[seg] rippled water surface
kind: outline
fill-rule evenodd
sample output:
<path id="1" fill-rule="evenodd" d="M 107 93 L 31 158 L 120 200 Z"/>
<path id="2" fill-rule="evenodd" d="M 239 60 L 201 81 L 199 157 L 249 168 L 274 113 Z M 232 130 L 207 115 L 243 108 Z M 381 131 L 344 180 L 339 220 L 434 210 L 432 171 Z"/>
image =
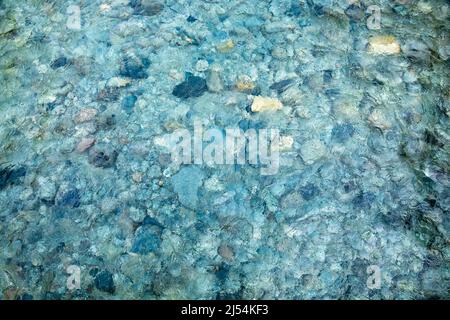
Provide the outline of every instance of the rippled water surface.
<path id="1" fill-rule="evenodd" d="M 397 299 L 450 298 L 450 180 L 449 1 L 431 0 L 95 0 L 86 1 L 0 0 L 0 296 L 4 299 Z M 247 157 L 239 163 L 226 141 L 246 132 L 248 140 L 234 151 Z M 177 158 L 172 147 L 181 139 L 186 142 L 183 155 Z M 273 138 L 251 145 L 251 132 Z"/>

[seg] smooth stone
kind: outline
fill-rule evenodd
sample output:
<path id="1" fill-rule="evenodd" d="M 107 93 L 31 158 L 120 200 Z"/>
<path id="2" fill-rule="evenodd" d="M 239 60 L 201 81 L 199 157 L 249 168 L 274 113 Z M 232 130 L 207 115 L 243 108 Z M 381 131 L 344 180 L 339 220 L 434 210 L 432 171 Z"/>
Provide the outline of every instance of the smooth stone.
<path id="1" fill-rule="evenodd" d="M 430 61 L 431 57 L 431 53 L 427 45 L 421 41 L 415 40 L 408 40 L 401 48 L 404 55 L 409 58 L 414 60 L 427 62 Z"/>
<path id="2" fill-rule="evenodd" d="M 394 36 L 386 35 L 380 36 L 374 36 L 369 39 L 369 44 L 368 49 L 370 54 L 380 55 L 384 54 L 388 55 L 399 54 L 401 50 L 400 45 Z"/>
<path id="3" fill-rule="evenodd" d="M 56 204 L 62 206 L 75 208 L 80 206 L 80 201 L 81 197 L 78 189 L 74 188 L 63 191 L 57 194 L 56 199 Z"/>
<path id="4" fill-rule="evenodd" d="M 105 148 L 101 148 L 97 147 L 98 148 L 94 148 L 90 149 L 88 157 L 88 162 L 96 167 L 107 168 L 113 167 L 117 158 L 118 154 L 117 151 L 113 150 L 109 150 Z"/>
<path id="5" fill-rule="evenodd" d="M 188 21 L 186 22 L 192 23 L 198 20 L 194 17 L 190 15 L 186 20 Z"/>
<path id="6" fill-rule="evenodd" d="M 319 189 L 314 184 L 310 183 L 300 187 L 299 189 L 301 196 L 302 194 L 303 199 L 307 201 L 311 200 L 320 193 Z"/>
<path id="7" fill-rule="evenodd" d="M 62 56 L 53 61 L 50 66 L 51 66 L 51 68 L 55 70 L 56 69 L 66 66 L 68 63 L 68 59 L 66 57 Z"/>
<path id="8" fill-rule="evenodd" d="M 256 86 L 249 76 L 245 75 L 240 75 L 237 80 L 236 85 L 235 85 L 237 90 L 243 92 L 251 92 Z"/>
<path id="9" fill-rule="evenodd" d="M 162 12 L 164 8 L 164 4 L 158 1 L 152 0 L 131 0 L 130 4 L 134 9 L 134 14 L 137 15 L 150 16 L 154 16 Z"/>
<path id="10" fill-rule="evenodd" d="M 256 96 L 255 96 L 251 106 L 251 111 L 254 112 L 259 112 L 274 111 L 282 109 L 283 106 L 281 102 L 277 99 L 268 97 Z"/>
<path id="11" fill-rule="evenodd" d="M 312 164 L 326 155 L 326 148 L 324 144 L 318 139 L 314 139 L 306 142 L 305 142 L 301 148 L 301 156 L 304 162 L 309 165 Z"/>
<path id="12" fill-rule="evenodd" d="M 15 168 L 11 167 L 0 168 L 0 190 L 7 186 L 7 185 L 11 185 L 16 183 L 20 180 L 19 179 L 25 176 L 27 171 L 25 167 L 23 167 Z"/>
<path id="13" fill-rule="evenodd" d="M 137 97 L 134 95 L 129 95 L 125 97 L 124 97 L 122 101 L 122 110 L 123 108 L 125 112 L 129 114 L 132 113 L 134 107 L 137 100 Z"/>
<path id="14" fill-rule="evenodd" d="M 222 42 L 218 44 L 217 43 L 216 49 L 221 53 L 227 53 L 231 51 L 235 46 L 235 44 L 233 40 L 232 39 L 228 39 L 228 40 Z"/>
<path id="15" fill-rule="evenodd" d="M 75 119 L 75 122 L 78 123 L 82 123 L 90 121 L 96 116 L 98 112 L 96 109 L 90 108 L 85 108 L 87 109 L 82 109 L 77 115 Z"/>
<path id="16" fill-rule="evenodd" d="M 198 190 L 202 183 L 204 178 L 204 174 L 202 170 L 195 166 L 188 166 L 183 168 L 172 177 L 172 182 L 174 190 L 178 195 L 178 198 L 182 205 L 190 208 L 195 207 L 198 201 Z"/>
<path id="17" fill-rule="evenodd" d="M 208 90 L 212 92 L 219 92 L 223 91 L 224 87 L 222 79 L 218 68 L 212 68 L 207 72 L 206 82 Z"/>
<path id="18" fill-rule="evenodd" d="M 76 148 L 76 150 L 78 153 L 82 153 L 88 149 L 95 143 L 95 139 L 93 138 L 83 138 L 79 143 Z"/>
<path id="19" fill-rule="evenodd" d="M 179 98 L 185 99 L 193 97 L 199 97 L 205 93 L 208 89 L 207 85 L 206 80 L 200 77 L 196 76 L 189 76 L 185 81 L 175 86 L 172 92 L 173 95 Z"/>
<path id="20" fill-rule="evenodd" d="M 229 262 L 233 261 L 235 256 L 234 251 L 230 246 L 223 244 L 219 246 L 217 251 L 220 256 L 225 260 Z"/>
<path id="21" fill-rule="evenodd" d="M 116 88 L 120 88 L 128 86 L 131 83 L 131 79 L 130 78 L 120 77 L 114 77 L 110 79 L 109 79 L 106 85 L 107 87 Z"/>
<path id="22" fill-rule="evenodd" d="M 345 14 L 350 18 L 353 20 L 358 21 L 362 20 L 365 16 L 365 13 L 363 9 L 360 5 L 355 4 L 351 4 L 345 11 Z"/>
<path id="23" fill-rule="evenodd" d="M 388 121 L 385 116 L 379 109 L 372 111 L 368 118 L 369 123 L 373 126 L 382 130 L 386 130 L 390 128 L 392 126 L 391 125 Z"/>
<path id="24" fill-rule="evenodd" d="M 148 59 L 144 58 L 130 57 L 126 57 L 122 62 L 119 73 L 120 76 L 127 77 L 134 79 L 143 79 L 148 78 L 148 74 L 146 70 L 150 65 L 150 61 Z"/>
<path id="25" fill-rule="evenodd" d="M 45 177 L 39 177 L 37 178 L 37 182 L 38 192 L 39 198 L 45 201 L 53 201 L 54 198 L 56 194 L 57 190 L 55 183 L 49 179 Z"/>
<path id="26" fill-rule="evenodd" d="M 275 90 L 279 94 L 283 93 L 284 91 L 294 84 L 294 79 L 285 79 L 272 84 L 269 88 L 272 90 Z"/>
<path id="27" fill-rule="evenodd" d="M 105 292 L 112 294 L 114 294 L 115 290 L 114 280 L 113 279 L 113 275 L 108 271 L 100 271 L 96 276 L 94 280 L 95 287 L 99 290 Z"/>
<path id="28" fill-rule="evenodd" d="M 340 143 L 344 143 L 354 135 L 355 131 L 354 126 L 349 123 L 342 123 L 344 124 L 339 124 L 334 127 L 333 127 L 331 135 L 332 139 L 333 140 Z"/>
<path id="29" fill-rule="evenodd" d="M 140 227 L 136 230 L 135 237 L 132 245 L 131 252 L 142 255 L 145 255 L 154 252 L 158 250 L 161 244 L 161 229 L 159 226 L 151 224 L 145 224 Z"/>

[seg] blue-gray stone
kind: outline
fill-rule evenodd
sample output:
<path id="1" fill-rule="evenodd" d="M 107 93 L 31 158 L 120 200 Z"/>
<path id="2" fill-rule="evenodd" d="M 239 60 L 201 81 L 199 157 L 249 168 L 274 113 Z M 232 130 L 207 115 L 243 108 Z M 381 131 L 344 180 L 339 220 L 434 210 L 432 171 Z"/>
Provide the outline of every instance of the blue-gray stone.
<path id="1" fill-rule="evenodd" d="M 161 244 L 161 227 L 154 225 L 143 225 L 136 230 L 135 237 L 132 245 L 131 252 L 143 255 L 145 255 L 158 250 Z"/>
<path id="2" fill-rule="evenodd" d="M 143 79 L 148 78 L 148 74 L 146 70 L 150 65 L 150 61 L 146 58 L 126 57 L 122 62 L 119 73 L 121 76 L 128 77 L 134 79 Z"/>
<path id="3" fill-rule="evenodd" d="M 278 94 L 281 94 L 291 86 L 294 84 L 294 79 L 286 79 L 275 83 L 270 86 L 270 89 L 273 90 L 277 91 Z"/>
<path id="4" fill-rule="evenodd" d="M 66 66 L 68 63 L 68 59 L 66 57 L 62 56 L 53 61 L 50 66 L 51 66 L 52 69 L 57 69 Z"/>
<path id="5" fill-rule="evenodd" d="M 189 76 L 185 81 L 175 86 L 172 92 L 173 95 L 180 98 L 185 99 L 192 97 L 198 97 L 204 94 L 207 90 L 207 85 L 206 80 L 200 77 L 196 76 Z"/>
<path id="6" fill-rule="evenodd" d="M 320 193 L 318 188 L 313 184 L 312 183 L 308 183 L 307 185 L 301 186 L 299 190 L 303 198 L 308 201 L 312 199 Z"/>
<path id="7" fill-rule="evenodd" d="M 196 206 L 198 199 L 198 190 L 202 183 L 204 178 L 204 174 L 200 168 L 196 166 L 188 166 L 183 168 L 176 174 L 172 178 L 172 182 L 174 190 L 177 194 L 178 198 L 182 205 L 186 206 L 191 208 Z"/>
<path id="8" fill-rule="evenodd" d="M 343 143 L 345 142 L 353 136 L 355 132 L 355 130 L 352 124 L 348 123 L 342 123 L 344 124 L 339 124 L 335 126 L 332 130 L 332 140 L 337 142 L 339 143 Z"/>
<path id="9" fill-rule="evenodd" d="M 78 190 L 79 189 L 74 188 L 70 189 L 57 197 L 57 204 L 61 206 L 75 207 L 79 207 L 80 203 L 80 194 Z"/>
<path id="10" fill-rule="evenodd" d="M 0 168 L 0 190 L 8 185 L 11 185 L 17 183 L 20 179 L 26 175 L 26 168 L 24 167 L 12 168 L 14 167 L 2 167 L 4 168 Z"/>
<path id="11" fill-rule="evenodd" d="M 104 147 L 97 147 L 89 149 L 88 162 L 97 167 L 105 168 L 109 168 L 114 166 L 118 155 L 117 151 Z"/>
<path id="12" fill-rule="evenodd" d="M 122 107 L 126 113 L 131 113 L 137 100 L 137 97 L 134 95 L 128 95 L 122 99 Z"/>
<path id="13" fill-rule="evenodd" d="M 104 270 L 97 274 L 94 281 L 95 286 L 98 290 L 112 294 L 115 292 L 115 286 L 113 278 L 113 275 L 108 271 Z"/>

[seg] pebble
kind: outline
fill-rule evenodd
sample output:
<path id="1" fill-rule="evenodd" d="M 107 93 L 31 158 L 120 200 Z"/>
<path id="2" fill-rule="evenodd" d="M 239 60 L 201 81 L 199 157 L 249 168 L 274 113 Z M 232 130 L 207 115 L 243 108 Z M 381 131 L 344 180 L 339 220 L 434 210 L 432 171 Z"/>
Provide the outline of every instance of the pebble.
<path id="1" fill-rule="evenodd" d="M 386 54 L 386 55 L 399 54 L 401 50 L 400 45 L 397 41 L 395 37 L 390 35 L 383 35 L 381 36 L 374 36 L 369 39 L 369 44 L 368 49 L 371 54 L 379 55 Z"/>
<path id="2" fill-rule="evenodd" d="M 54 198 L 56 194 L 57 190 L 55 183 L 48 178 L 42 176 L 37 178 L 37 186 L 38 190 L 37 191 L 40 199 L 47 201 L 53 201 Z"/>
<path id="3" fill-rule="evenodd" d="M 365 17 L 365 13 L 362 7 L 358 4 L 352 4 L 345 10 L 345 14 L 350 18 L 355 21 L 359 21 L 363 19 Z"/>
<path id="4" fill-rule="evenodd" d="M 205 181 L 204 185 L 207 190 L 216 192 L 217 191 L 223 191 L 224 189 L 224 187 L 220 181 L 216 175 L 213 176 Z"/>
<path id="5" fill-rule="evenodd" d="M 116 88 L 120 88 L 128 86 L 131 82 L 131 80 L 130 78 L 120 77 L 114 77 L 110 79 L 109 79 L 106 85 L 107 87 Z"/>
<path id="6" fill-rule="evenodd" d="M 104 147 L 101 148 L 99 147 L 95 148 L 91 148 L 89 151 L 88 160 L 88 162 L 96 167 L 107 168 L 113 167 L 115 164 L 118 155 L 117 151 L 108 149 Z"/>
<path id="7" fill-rule="evenodd" d="M 137 100 L 137 97 L 134 95 L 128 95 L 124 97 L 122 101 L 122 108 L 125 112 L 129 114 L 132 113 L 134 107 Z"/>
<path id="8" fill-rule="evenodd" d="M 144 79 L 148 78 L 148 74 L 146 70 L 150 65 L 150 61 L 145 58 L 139 58 L 135 56 L 131 56 L 123 59 L 120 68 L 119 75 L 123 77 L 128 77 L 132 79 Z"/>
<path id="9" fill-rule="evenodd" d="M 187 22 L 192 23 L 198 20 L 194 17 L 190 15 L 186 20 Z"/>
<path id="10" fill-rule="evenodd" d="M 129 210 L 129 216 L 132 221 L 136 223 L 141 223 L 144 219 L 146 216 L 146 215 L 145 211 L 134 207 L 130 207 Z"/>
<path id="11" fill-rule="evenodd" d="M 275 22 L 271 22 L 267 24 L 264 26 L 264 30 L 268 33 L 286 32 L 290 30 L 292 30 L 296 28 L 296 24 L 291 22 L 281 21 L 277 21 Z"/>
<path id="12" fill-rule="evenodd" d="M 173 95 L 179 98 L 184 99 L 195 97 L 199 97 L 205 93 L 208 89 L 206 82 L 206 80 L 197 76 L 189 75 L 185 81 L 175 86 L 172 92 Z"/>
<path id="13" fill-rule="evenodd" d="M 81 198 L 79 190 L 75 188 L 61 188 L 58 192 L 55 199 L 56 200 L 56 204 L 60 206 L 69 207 L 75 208 L 80 206 L 80 202 Z"/>
<path id="14" fill-rule="evenodd" d="M 296 86 L 292 85 L 292 86 L 287 87 L 281 94 L 280 98 L 283 103 L 284 104 L 289 105 L 293 105 L 300 104 L 304 95 L 300 89 Z"/>
<path id="15" fill-rule="evenodd" d="M 278 99 L 274 98 L 258 96 L 255 96 L 252 103 L 251 107 L 251 111 L 254 112 L 260 112 L 273 111 L 280 110 L 283 106 L 281 102 Z"/>
<path id="16" fill-rule="evenodd" d="M 311 200 L 315 197 L 320 193 L 318 188 L 317 187 L 317 186 L 312 183 L 308 183 L 305 185 L 300 187 L 299 189 L 301 196 L 302 194 L 303 199 L 307 201 Z"/>
<path id="17" fill-rule="evenodd" d="M 279 151 L 288 151 L 292 149 L 293 148 L 294 140 L 292 136 L 281 136 L 280 138 L 279 147 Z"/>
<path id="18" fill-rule="evenodd" d="M 409 58 L 412 59 L 420 61 L 426 62 L 430 61 L 431 57 L 431 53 L 427 45 L 421 41 L 415 40 L 409 40 L 405 42 L 405 43 L 401 48 L 404 55 Z"/>
<path id="19" fill-rule="evenodd" d="M 249 76 L 245 75 L 240 75 L 238 78 L 235 86 L 238 91 L 245 92 L 251 92 L 256 86 L 255 84 Z"/>
<path id="20" fill-rule="evenodd" d="M 369 123 L 373 126 L 382 130 L 386 130 L 390 128 L 392 126 L 391 125 L 386 118 L 382 112 L 378 109 L 377 109 L 373 111 L 372 111 L 368 118 Z"/>
<path id="21" fill-rule="evenodd" d="M 419 11 L 423 14 L 430 14 L 433 10 L 433 8 L 429 1 L 420 1 L 417 3 L 417 7 Z"/>
<path id="22" fill-rule="evenodd" d="M 17 300 L 20 295 L 20 289 L 13 286 L 9 286 L 2 291 L 3 292 L 3 296 L 5 300 Z"/>
<path id="23" fill-rule="evenodd" d="M 202 60 L 198 60 L 195 67 L 197 72 L 203 72 L 209 69 L 209 64 L 207 60 L 201 59 Z"/>
<path id="24" fill-rule="evenodd" d="M 143 174 L 140 172 L 134 172 L 132 175 L 132 180 L 136 183 L 141 183 L 143 180 Z"/>
<path id="25" fill-rule="evenodd" d="M 222 244 L 218 247 L 217 251 L 220 256 L 225 260 L 228 262 L 232 262 L 233 261 L 235 256 L 234 251 L 230 246 L 223 244 Z"/>
<path id="26" fill-rule="evenodd" d="M 198 201 L 198 189 L 203 184 L 204 174 L 201 169 L 195 166 L 189 166 L 183 168 L 177 173 L 172 177 L 172 183 L 174 190 L 177 194 L 178 198 L 182 205 L 190 208 L 195 207 Z"/>
<path id="27" fill-rule="evenodd" d="M 110 197 L 103 199 L 101 203 L 101 208 L 102 212 L 108 214 L 113 212 L 117 209 L 119 205 L 118 201 L 114 198 L 108 198 Z"/>
<path id="28" fill-rule="evenodd" d="M 12 185 L 19 182 L 20 178 L 24 177 L 25 176 L 27 171 L 25 167 L 20 167 L 16 168 L 10 167 L 2 167 L 4 168 L 0 168 L 0 190 L 7 186 L 8 185 Z"/>
<path id="29" fill-rule="evenodd" d="M 96 109 L 90 108 L 85 108 L 87 109 L 82 109 L 77 115 L 75 119 L 75 122 L 78 123 L 82 123 L 90 121 L 98 114 L 98 111 Z"/>
<path id="30" fill-rule="evenodd" d="M 96 140 L 94 139 L 96 138 L 92 138 L 86 137 L 88 138 L 82 138 L 82 139 L 78 144 L 76 148 L 76 150 L 78 153 L 82 153 L 88 149 L 92 146 L 93 146 Z"/>
<path id="31" fill-rule="evenodd" d="M 301 156 L 304 162 L 309 165 L 312 164 L 326 155 L 326 148 L 324 144 L 318 139 L 314 139 L 308 141 L 304 143 L 300 150 Z"/>
<path id="32" fill-rule="evenodd" d="M 1 16 L 3 17 L 2 18 L 0 21 L 0 35 L 4 35 L 9 33 L 13 31 L 17 28 L 17 25 L 16 20 L 10 17 Z"/>
<path id="33" fill-rule="evenodd" d="M 337 125 L 333 127 L 331 134 L 331 139 L 339 143 L 343 143 L 350 139 L 354 134 L 355 130 L 352 124 L 348 123 L 343 123 Z"/>
<path id="34" fill-rule="evenodd" d="M 207 87 L 209 91 L 214 92 L 219 92 L 223 91 L 224 87 L 224 85 L 221 77 L 219 68 L 215 67 L 212 67 L 207 74 L 206 81 Z"/>
<path id="35" fill-rule="evenodd" d="M 294 79 L 285 79 L 272 84 L 269 88 L 272 90 L 275 90 L 279 94 L 283 93 L 284 91 L 294 84 Z"/>
<path id="36" fill-rule="evenodd" d="M 130 4 L 134 9 L 134 14 L 137 15 L 150 16 L 154 16 L 162 12 L 164 8 L 164 4 L 158 1 L 152 0 L 130 0 Z"/>
<path id="37" fill-rule="evenodd" d="M 108 271 L 105 270 L 98 273 L 95 278 L 94 281 L 95 286 L 98 290 L 112 294 L 114 294 L 116 289 L 114 284 L 113 275 Z"/>
<path id="38" fill-rule="evenodd" d="M 135 237 L 131 248 L 131 252 L 136 254 L 145 255 L 154 252 L 158 250 L 161 244 L 161 228 L 158 226 L 150 224 L 147 224 L 140 227 L 136 230 Z"/>
<path id="39" fill-rule="evenodd" d="M 233 40 L 231 39 L 230 39 L 223 41 L 216 45 L 216 49 L 221 53 L 227 53 L 231 51 L 235 46 L 235 44 Z"/>
<path id="40" fill-rule="evenodd" d="M 66 66 L 68 63 L 68 59 L 65 57 L 63 56 L 58 58 L 51 63 L 50 67 L 55 70 L 56 69 Z"/>

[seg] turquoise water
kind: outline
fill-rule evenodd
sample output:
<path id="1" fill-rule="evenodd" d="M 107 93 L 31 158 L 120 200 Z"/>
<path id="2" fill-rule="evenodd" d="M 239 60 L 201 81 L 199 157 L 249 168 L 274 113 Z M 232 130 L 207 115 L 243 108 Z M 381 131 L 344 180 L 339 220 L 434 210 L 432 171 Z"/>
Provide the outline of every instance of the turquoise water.
<path id="1" fill-rule="evenodd" d="M 450 203 L 449 1 L 415 0 L 391 1 L 269 0 L 171 0 L 0 1 L 0 297 L 7 299 L 449 299 L 450 279 L 449 259 Z M 226 140 L 242 133 L 248 136 L 235 148 L 237 159 Z M 267 130 L 267 139 L 257 140 Z"/>

